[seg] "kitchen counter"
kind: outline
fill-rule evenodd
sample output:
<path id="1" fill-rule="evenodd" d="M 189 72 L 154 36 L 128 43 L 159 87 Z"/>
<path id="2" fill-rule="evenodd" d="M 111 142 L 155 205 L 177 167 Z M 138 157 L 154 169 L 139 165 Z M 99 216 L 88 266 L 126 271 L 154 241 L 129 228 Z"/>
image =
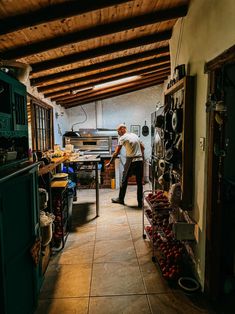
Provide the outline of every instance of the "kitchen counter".
<path id="1" fill-rule="evenodd" d="M 72 154 L 71 156 L 67 157 L 65 161 L 64 162 L 65 166 L 67 163 L 67 166 L 72 163 L 73 163 L 81 164 L 81 168 L 84 164 L 88 163 L 91 163 L 95 168 L 95 177 L 96 195 L 96 217 L 100 216 L 99 215 L 99 188 L 98 169 L 98 164 L 101 160 L 100 155 L 84 155 Z"/>
<path id="2" fill-rule="evenodd" d="M 54 169 L 62 163 L 67 160 L 68 157 L 67 157 L 63 156 L 65 157 L 53 158 L 51 159 L 51 163 L 40 168 L 39 169 L 38 175 L 39 173 L 39 175 L 43 175 L 54 170 Z"/>
<path id="3" fill-rule="evenodd" d="M 98 162 L 102 159 L 100 159 L 100 155 L 81 155 L 77 156 L 72 156 L 67 158 L 65 162 Z"/>

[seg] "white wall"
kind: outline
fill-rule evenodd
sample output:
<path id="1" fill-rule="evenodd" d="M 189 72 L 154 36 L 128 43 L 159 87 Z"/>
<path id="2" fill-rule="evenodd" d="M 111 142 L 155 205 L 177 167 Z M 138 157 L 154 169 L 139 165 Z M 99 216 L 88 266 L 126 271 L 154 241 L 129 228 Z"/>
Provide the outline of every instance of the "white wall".
<path id="1" fill-rule="evenodd" d="M 205 190 L 206 192 L 207 169 L 205 152 L 201 151 L 199 147 L 199 141 L 200 137 L 205 137 L 207 141 L 206 126 L 206 115 L 205 106 L 207 95 L 208 78 L 204 71 L 204 66 L 206 62 L 217 56 L 235 44 L 235 0 L 192 0 L 187 17 L 178 21 L 174 29 L 172 39 L 170 42 L 170 49 L 172 61 L 172 69 L 179 64 L 187 64 L 187 74 L 196 76 L 196 93 L 195 116 L 195 157 L 194 172 L 195 182 L 194 195 L 195 195 L 193 212 L 194 218 L 198 223 L 199 227 L 199 235 L 196 260 L 197 260 L 198 273 L 200 277 L 202 286 L 204 285 L 205 257 L 205 233 L 206 199 Z"/>
<path id="2" fill-rule="evenodd" d="M 41 100 L 54 108 L 54 130 L 55 144 L 59 144 L 63 148 L 62 136 L 66 131 L 70 131 L 73 127 L 74 132 L 80 128 L 108 128 L 113 129 L 119 124 L 125 122 L 129 130 L 131 125 L 140 125 L 140 131 L 145 123 L 149 128 L 149 133 L 151 130 L 151 113 L 156 110 L 156 106 L 159 102 L 163 103 L 163 85 L 154 86 L 138 91 L 100 101 L 90 103 L 80 106 L 74 107 L 70 109 L 64 109 L 63 107 L 56 105 L 48 99 L 44 98 L 42 94 L 37 92 L 37 88 L 31 87 L 28 83 L 27 88 L 28 92 L 37 98 Z M 149 158 L 151 153 L 151 135 L 144 137 L 141 132 L 140 137 L 145 146 L 145 154 L 146 158 Z M 56 113 L 60 113 L 58 117 L 56 117 Z"/>
<path id="3" fill-rule="evenodd" d="M 125 123 L 130 131 L 130 125 L 140 125 L 140 129 L 145 125 L 145 120 L 150 132 L 151 122 L 151 114 L 156 108 L 157 103 L 163 99 L 163 88 L 161 84 L 157 86 L 151 87 L 138 91 L 103 100 L 98 102 L 72 108 L 67 110 L 69 118 L 69 123 L 68 130 L 70 130 L 73 123 L 80 123 L 74 126 L 74 130 L 78 130 L 80 128 L 95 128 L 97 127 L 114 129 L 118 124 L 126 122 Z M 146 146 L 145 153 L 146 158 L 149 158 L 151 153 L 151 135 L 144 137 L 141 132 L 140 138 Z"/>

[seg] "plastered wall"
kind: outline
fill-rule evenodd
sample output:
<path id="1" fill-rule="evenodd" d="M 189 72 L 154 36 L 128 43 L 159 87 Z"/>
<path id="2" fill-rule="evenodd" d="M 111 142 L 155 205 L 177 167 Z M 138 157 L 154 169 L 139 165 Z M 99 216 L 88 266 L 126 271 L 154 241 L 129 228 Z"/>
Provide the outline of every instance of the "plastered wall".
<path id="1" fill-rule="evenodd" d="M 54 115 L 54 132 L 55 144 L 63 146 L 62 139 L 62 135 L 67 131 L 73 130 L 75 131 L 80 129 L 78 128 L 116 128 L 117 125 L 124 122 L 130 131 L 131 125 L 140 125 L 140 137 L 145 146 L 145 155 L 146 159 L 150 158 L 151 152 L 151 135 L 145 136 L 142 135 L 142 127 L 146 124 L 149 128 L 149 133 L 151 126 L 151 113 L 155 111 L 158 104 L 163 102 L 163 93 L 164 87 L 161 85 L 150 87 L 142 90 L 95 102 L 90 103 L 65 110 L 63 107 L 55 105 L 55 103 L 43 98 L 43 95 L 37 92 L 36 88 L 27 85 L 27 89 L 30 94 L 43 101 L 53 107 Z"/>
<path id="2" fill-rule="evenodd" d="M 150 132 L 148 136 L 144 137 L 141 132 L 142 128 L 145 124 L 149 127 L 149 132 L 151 125 L 151 114 L 156 108 L 157 102 L 162 102 L 163 88 L 162 84 L 157 86 L 151 87 L 138 91 L 103 100 L 95 103 L 92 103 L 73 108 L 67 110 L 69 118 L 69 122 L 68 129 L 71 129 L 71 126 L 75 123 L 79 123 L 74 126 L 74 130 L 78 130 L 80 128 L 116 128 L 117 124 L 125 123 L 130 131 L 131 125 L 140 125 L 140 137 L 145 146 L 145 157 L 149 158 L 151 154 L 151 139 Z"/>
<path id="3" fill-rule="evenodd" d="M 187 17 L 178 21 L 174 29 L 172 38 L 170 42 L 171 63 L 172 71 L 177 64 L 186 64 L 187 74 L 192 75 L 196 77 L 196 99 L 194 112 L 195 120 L 195 131 L 194 144 L 195 148 L 194 167 L 194 202 L 193 215 L 198 224 L 198 243 L 196 247 L 196 254 L 197 270 L 203 287 L 204 284 L 205 258 L 205 234 L 206 226 L 205 222 L 206 210 L 206 193 L 205 195 L 207 179 L 206 150 L 202 151 L 199 145 L 200 137 L 204 137 L 207 142 L 206 125 L 206 116 L 205 105 L 207 97 L 208 78 L 204 71 L 204 64 L 214 58 L 235 44 L 235 0 L 192 0 L 190 6 Z"/>

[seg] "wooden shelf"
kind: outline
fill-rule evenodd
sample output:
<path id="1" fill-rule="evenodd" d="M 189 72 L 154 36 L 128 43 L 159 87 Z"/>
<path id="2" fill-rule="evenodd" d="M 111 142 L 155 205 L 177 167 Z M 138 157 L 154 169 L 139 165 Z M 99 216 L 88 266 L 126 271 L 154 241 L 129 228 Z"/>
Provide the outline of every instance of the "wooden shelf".
<path id="1" fill-rule="evenodd" d="M 186 76 L 188 77 L 185 77 L 178 81 L 172 86 L 166 90 L 165 95 L 165 96 L 170 95 L 176 92 L 184 87 L 186 80 L 190 77 Z"/>
<path id="2" fill-rule="evenodd" d="M 58 158 L 54 158 L 50 160 L 52 161 L 50 164 L 43 167 L 39 169 L 38 173 L 39 175 L 43 175 L 54 170 L 54 169 L 62 163 L 66 161 L 67 159 L 67 157 L 62 157 Z"/>

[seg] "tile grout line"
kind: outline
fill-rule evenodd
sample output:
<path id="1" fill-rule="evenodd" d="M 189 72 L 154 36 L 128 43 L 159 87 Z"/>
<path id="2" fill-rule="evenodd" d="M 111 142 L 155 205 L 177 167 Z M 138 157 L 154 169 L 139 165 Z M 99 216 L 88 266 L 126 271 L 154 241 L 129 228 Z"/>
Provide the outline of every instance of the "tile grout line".
<path id="1" fill-rule="evenodd" d="M 152 313 L 150 314 L 153 314 L 152 310 L 148 296 L 147 289 L 143 276 L 143 273 L 142 273 L 140 265 L 139 260 L 136 249 L 134 243 L 133 239 L 132 232 L 130 225 L 130 222 L 125 208 L 125 212 L 127 217 L 128 224 L 130 231 L 132 241 L 134 249 L 136 256 L 139 269 L 141 276 L 141 277 L 145 291 L 145 295 L 147 299 L 148 304 L 150 312 Z"/>
<path id="2" fill-rule="evenodd" d="M 94 259 L 95 253 L 96 242 L 97 234 L 97 219 L 99 219 L 99 217 L 96 217 L 96 221 L 95 236 L 93 250 L 91 265 L 92 265 L 91 268 L 91 273 L 90 286 L 88 299 L 88 303 L 87 314 L 89 314 L 90 309 L 91 293 L 92 284 L 93 274 Z"/>

